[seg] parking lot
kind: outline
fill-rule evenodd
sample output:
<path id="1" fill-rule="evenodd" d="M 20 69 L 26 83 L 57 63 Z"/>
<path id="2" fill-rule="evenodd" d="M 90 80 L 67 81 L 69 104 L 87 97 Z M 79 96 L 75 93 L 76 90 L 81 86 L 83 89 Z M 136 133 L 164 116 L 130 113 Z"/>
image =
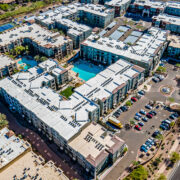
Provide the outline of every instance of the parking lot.
<path id="1" fill-rule="evenodd" d="M 169 96 L 167 96 L 163 95 L 160 91 L 160 87 L 167 84 L 172 86 L 173 88 L 173 92 L 172 92 L 170 97 L 173 97 L 178 103 L 180 100 L 178 83 L 175 81 L 175 77 L 179 72 L 173 70 L 173 65 L 169 64 L 164 65 L 166 66 L 168 74 L 166 78 L 163 81 L 156 83 L 152 81 L 149 84 L 151 87 L 149 91 L 140 99 L 131 106 L 128 111 L 121 113 L 121 114 L 118 118 L 123 125 L 124 126 L 117 135 L 124 140 L 128 146 L 128 152 L 127 154 L 106 177 L 105 180 L 112 179 L 117 179 L 124 170 L 130 165 L 132 161 L 136 159 L 137 153 L 140 148 L 141 145 L 144 144 L 147 139 L 152 136 L 152 133 L 160 127 L 161 121 L 167 118 L 168 118 L 171 113 L 163 108 L 164 107 L 159 107 L 159 109 L 155 109 L 156 113 L 157 111 L 157 115 L 152 117 L 154 118 L 148 120 L 148 122 L 144 122 L 144 126 L 142 127 L 141 131 L 139 131 L 133 128 L 128 130 L 125 128 L 127 123 L 128 125 L 131 119 L 132 120 L 138 123 L 138 121 L 134 119 L 135 114 L 141 110 L 139 109 L 143 109 L 147 112 L 151 111 L 147 109 L 146 110 L 145 105 L 151 101 L 159 101 L 165 103 Z"/>

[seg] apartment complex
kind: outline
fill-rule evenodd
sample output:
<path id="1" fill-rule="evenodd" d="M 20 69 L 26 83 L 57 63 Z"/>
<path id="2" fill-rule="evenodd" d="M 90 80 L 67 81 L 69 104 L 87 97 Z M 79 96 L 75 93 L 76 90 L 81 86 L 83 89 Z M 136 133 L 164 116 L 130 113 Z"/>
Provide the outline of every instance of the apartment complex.
<path id="1" fill-rule="evenodd" d="M 135 0 L 134 3 L 130 4 L 129 9 L 130 12 L 141 14 L 143 16 L 147 17 L 151 17 L 155 15 L 158 15 L 159 13 L 163 13 L 165 8 L 165 3 L 163 2 L 158 1 L 144 0 Z"/>
<path id="2" fill-rule="evenodd" d="M 119 59 L 121 58 L 134 64 L 143 67 L 146 71 L 146 75 L 148 75 L 154 68 L 158 63 L 162 55 L 168 44 L 167 38 L 168 32 L 160 29 L 158 28 L 153 27 L 148 30 L 148 32 L 141 35 L 137 38 L 133 45 L 126 44 L 126 43 L 121 41 L 116 38 L 117 35 L 118 37 L 118 31 L 117 29 L 117 34 L 116 33 L 114 38 L 106 37 L 101 37 L 98 35 L 92 35 L 86 40 L 81 44 L 81 48 L 80 53 L 81 58 L 85 60 L 89 60 L 97 64 L 109 65 L 115 62 Z"/>
<path id="3" fill-rule="evenodd" d="M 129 11 L 136 13 L 138 13 L 142 15 L 142 16 L 146 16 L 149 17 L 156 16 L 161 13 L 166 13 L 170 15 L 180 16 L 180 2 L 173 1 L 167 2 L 160 1 L 142 0 L 134 0 L 130 5 Z"/>
<path id="4" fill-rule="evenodd" d="M 108 67 L 103 71 L 98 74 L 93 78 L 89 80 L 84 84 L 78 88 L 74 90 L 79 94 L 83 95 L 83 97 L 87 98 L 100 105 L 100 115 L 106 114 L 111 109 L 116 107 L 119 103 L 125 99 L 127 92 L 128 94 L 131 90 L 135 90 L 144 80 L 144 69 L 140 67 L 127 62 L 121 59 L 116 62 Z"/>
<path id="5" fill-rule="evenodd" d="M 86 171 L 91 173 L 93 175 L 97 174 L 103 170 L 103 169 L 111 164 L 113 164 L 118 157 L 121 156 L 126 146 L 124 141 L 115 135 L 109 134 L 106 129 L 94 122 L 88 126 L 73 140 L 69 143 L 70 151 L 73 159 L 78 161 L 78 163 L 82 165 L 86 170 Z"/>
<path id="6" fill-rule="evenodd" d="M 0 94 L 2 98 L 8 104 L 10 109 L 17 112 L 30 123 L 31 123 L 40 131 L 46 135 L 49 139 L 54 141 L 58 145 L 60 149 L 68 153 L 72 159 L 77 160 L 87 171 L 93 175 L 99 172 L 106 167 L 108 163 L 112 162 L 113 163 L 118 156 L 120 156 L 125 146 L 124 142 L 115 136 L 109 135 L 103 130 L 101 126 L 95 124 L 91 124 L 91 121 L 95 122 L 99 120 L 100 116 L 106 113 L 124 99 L 126 94 L 132 90 L 136 89 L 138 85 L 144 81 L 144 69 L 120 59 L 120 60 L 113 64 L 80 87 L 75 89 L 69 100 L 63 100 L 61 96 L 54 91 L 57 80 L 54 76 L 54 71 L 58 68 L 56 63 L 52 60 L 41 63 L 36 67 L 31 68 L 26 72 L 17 73 L 11 77 L 6 78 L 0 81 Z M 87 133 L 94 134 L 94 138 L 85 137 Z M 84 152 L 83 148 L 86 149 L 93 149 L 90 151 Z"/>
<path id="7" fill-rule="evenodd" d="M 105 6 L 109 8 L 114 8 L 115 10 L 115 17 L 121 16 L 121 15 L 125 13 L 127 9 L 128 9 L 131 2 L 131 0 L 109 0 L 105 2 Z"/>
<path id="8" fill-rule="evenodd" d="M 56 26 L 55 22 L 57 18 L 58 19 L 65 18 L 70 20 L 89 25 L 93 27 L 99 27 L 103 28 L 107 26 L 109 23 L 113 21 L 114 15 L 114 10 L 112 9 L 108 9 L 101 5 L 97 4 L 88 4 L 75 3 L 65 6 L 61 6 L 57 8 L 54 10 L 48 11 L 35 18 L 36 22 L 48 27 L 50 29 L 55 28 Z"/>
<path id="9" fill-rule="evenodd" d="M 176 16 L 174 16 L 166 14 L 160 14 L 157 16 L 153 16 L 152 21 L 152 25 L 156 27 L 159 27 L 163 29 L 168 30 L 175 33 L 180 33 L 180 17 Z"/>
<path id="10" fill-rule="evenodd" d="M 47 30 L 36 24 L 31 24 L 33 25 L 23 25 L 14 29 L 10 30 L 7 32 L 3 32 L 0 36 L 0 53 L 4 53 L 8 52 L 15 47 L 21 45 L 26 45 L 26 44 L 33 48 L 36 52 L 46 55 L 48 57 L 54 57 L 58 59 L 62 59 L 65 56 L 73 52 L 73 44 L 72 40 L 62 36 L 60 36 L 58 32 L 56 33 L 51 32 Z"/>
<path id="11" fill-rule="evenodd" d="M 7 75 L 11 76 L 13 74 L 14 70 L 18 69 L 17 68 L 15 61 L 11 60 L 8 56 L 2 54 L 1 56 L 0 54 L 0 78 L 2 78 Z"/>
<path id="12" fill-rule="evenodd" d="M 89 35 L 90 37 L 91 31 L 92 33 L 92 28 L 89 27 L 85 25 L 81 24 L 79 24 L 68 19 L 62 18 L 64 19 L 57 19 L 56 22 L 56 26 L 58 29 L 62 29 L 67 35 L 69 37 L 73 40 L 73 47 L 75 48 L 79 48 L 81 42 L 85 40 Z"/>
<path id="13" fill-rule="evenodd" d="M 1 129 L 0 132 L 0 170 L 1 170 L 10 163 L 24 153 L 31 147 L 29 143 L 26 141 L 22 140 L 15 136 L 14 132 L 5 127 L 6 128 Z"/>
<path id="14" fill-rule="evenodd" d="M 171 15 L 180 16 L 180 2 L 170 1 L 171 2 L 166 2 L 166 7 L 164 12 Z"/>
<path id="15" fill-rule="evenodd" d="M 180 60 L 180 37 L 175 35 L 169 35 L 168 37 L 168 41 L 170 41 L 170 42 L 167 49 L 168 53 L 169 56 L 174 57 Z"/>

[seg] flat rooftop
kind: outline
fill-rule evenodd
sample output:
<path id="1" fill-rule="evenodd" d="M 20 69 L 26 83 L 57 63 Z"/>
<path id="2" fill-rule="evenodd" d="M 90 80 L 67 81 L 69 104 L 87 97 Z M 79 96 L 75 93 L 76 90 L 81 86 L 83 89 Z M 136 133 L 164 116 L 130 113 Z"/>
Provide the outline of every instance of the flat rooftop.
<path id="1" fill-rule="evenodd" d="M 88 161 L 94 166 L 97 166 L 103 160 L 108 156 L 108 152 L 112 153 L 112 154 L 117 151 L 120 147 L 124 145 L 125 142 L 116 136 L 112 136 L 114 135 L 108 133 L 103 127 L 98 124 L 94 123 L 92 123 L 86 127 L 76 138 L 69 143 L 70 147 L 74 149 L 74 150 L 78 152 Z"/>
<path id="2" fill-rule="evenodd" d="M 168 32 L 155 27 L 151 27 L 148 31 L 148 33 L 144 33 L 138 40 L 135 45 L 131 46 L 121 41 L 117 40 L 107 37 L 101 37 L 97 35 L 92 35 L 85 40 L 82 44 L 85 46 L 88 46 L 96 49 L 125 57 L 131 59 L 147 63 L 149 63 L 156 52 L 160 45 L 166 41 Z"/>
<path id="3" fill-rule="evenodd" d="M 44 62 L 38 66 L 30 69 L 26 72 L 21 72 L 14 75 L 10 78 L 6 78 L 0 81 L 0 87 L 6 90 L 9 95 L 16 98 L 19 102 L 32 112 L 48 126 L 58 133 L 62 137 L 67 141 L 75 135 L 85 124 L 89 122 L 89 112 L 95 111 L 99 106 L 88 100 L 81 95 L 77 93 L 73 93 L 69 100 L 64 101 L 60 95 L 50 88 L 46 87 L 47 86 L 43 87 L 44 82 L 48 83 L 50 81 L 54 78 L 49 74 L 49 70 L 54 71 L 52 70 L 57 70 L 58 66 L 52 66 L 54 62 L 48 63 L 49 59 L 46 63 Z M 39 69 L 41 69 L 41 73 L 37 73 Z M 43 69 L 39 68 L 43 66 Z M 13 90 L 16 89 L 16 91 Z"/>
<path id="4" fill-rule="evenodd" d="M 46 24 L 51 24 L 55 22 L 53 21 L 59 20 L 63 18 L 67 18 L 72 15 L 75 14 L 79 15 L 80 13 L 84 12 L 88 13 L 87 12 L 97 15 L 106 17 L 107 16 L 115 10 L 111 9 L 108 9 L 101 5 L 97 4 L 87 4 L 75 3 L 71 3 L 73 4 L 69 4 L 66 6 L 62 6 L 58 7 L 54 10 L 51 10 L 43 13 L 36 17 L 36 19 L 45 23 Z"/>
<path id="5" fill-rule="evenodd" d="M 10 65 L 15 63 L 12 59 L 5 55 L 0 55 L 0 69 L 2 69 Z"/>
<path id="6" fill-rule="evenodd" d="M 30 147 L 29 143 L 22 140 L 15 136 L 14 133 L 7 128 L 4 128 L 0 130 L 0 169 L 8 164 L 19 156 L 26 151 Z"/>
<path id="7" fill-rule="evenodd" d="M 167 23 L 176 25 L 180 26 L 180 18 L 177 16 L 170 15 L 166 14 L 162 13 L 164 14 L 160 14 L 157 16 L 153 16 L 153 19 L 156 19 L 158 21 L 162 21 Z"/>
<path id="8" fill-rule="evenodd" d="M 180 9 L 180 2 L 172 1 L 168 1 L 170 2 L 166 2 L 166 7 L 170 7 L 178 9 Z"/>
<path id="9" fill-rule="evenodd" d="M 134 0 L 136 1 L 132 4 L 142 5 L 140 6 L 150 6 L 152 8 L 157 8 L 164 9 L 165 7 L 165 3 L 160 1 L 156 1 L 146 0 Z"/>
<path id="10" fill-rule="evenodd" d="M 58 168 L 50 161 L 44 164 L 44 159 L 31 151 L 25 154 L 19 159 L 18 159 L 5 169 L 1 172 L 1 179 L 4 180 L 9 179 L 13 179 L 15 174 L 17 179 L 20 179 L 24 177 L 24 179 L 30 179 L 37 176 L 37 179 L 41 179 L 62 180 L 68 180 L 68 178 L 64 175 L 62 170 Z M 29 163 L 24 163 L 27 162 Z"/>
<path id="11" fill-rule="evenodd" d="M 169 35 L 168 38 L 168 39 L 170 42 L 169 46 L 176 48 L 180 48 L 180 36 L 173 35 Z"/>
<path id="12" fill-rule="evenodd" d="M 94 77 L 87 81 L 86 83 L 75 89 L 75 93 L 76 92 L 91 100 L 97 101 L 98 99 L 102 101 L 104 101 L 114 94 L 120 87 L 123 88 L 128 82 L 130 80 L 138 76 L 141 70 L 142 73 L 144 70 L 144 69 L 139 67 L 140 69 L 139 68 L 140 71 L 137 70 L 135 66 L 121 59 L 119 60 L 102 71 Z"/>
<path id="13" fill-rule="evenodd" d="M 78 23 L 68 19 L 62 18 L 64 19 L 57 19 L 56 22 L 57 22 L 68 28 L 68 33 L 76 35 L 80 35 L 84 33 L 82 32 L 93 31 L 91 30 L 93 29 L 88 26 L 81 24 Z"/>
<path id="14" fill-rule="evenodd" d="M 114 6 L 121 6 L 127 4 L 125 3 L 129 3 L 132 1 L 130 0 L 112 0 L 110 1 L 105 3 L 105 5 Z"/>
<path id="15" fill-rule="evenodd" d="M 15 41 L 19 39 L 22 39 L 27 38 L 31 39 L 38 44 L 47 48 L 51 48 L 58 47 L 71 40 L 65 38 L 65 37 L 59 35 L 59 33 L 54 33 L 36 24 L 31 24 L 33 25 L 23 25 L 21 26 L 8 31 L 3 32 L 5 33 L 0 34 L 0 46 L 4 46 L 10 44 Z"/>

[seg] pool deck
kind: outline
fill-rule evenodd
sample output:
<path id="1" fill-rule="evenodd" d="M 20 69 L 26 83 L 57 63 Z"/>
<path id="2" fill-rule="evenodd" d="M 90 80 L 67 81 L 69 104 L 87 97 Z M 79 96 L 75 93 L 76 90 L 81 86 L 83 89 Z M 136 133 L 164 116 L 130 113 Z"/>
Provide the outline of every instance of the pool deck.
<path id="1" fill-rule="evenodd" d="M 71 69 L 75 66 L 73 65 L 69 65 L 66 69 L 68 70 L 69 74 L 72 78 L 76 80 L 76 83 L 83 83 L 81 82 L 85 83 L 85 81 L 76 75 L 78 74 Z"/>

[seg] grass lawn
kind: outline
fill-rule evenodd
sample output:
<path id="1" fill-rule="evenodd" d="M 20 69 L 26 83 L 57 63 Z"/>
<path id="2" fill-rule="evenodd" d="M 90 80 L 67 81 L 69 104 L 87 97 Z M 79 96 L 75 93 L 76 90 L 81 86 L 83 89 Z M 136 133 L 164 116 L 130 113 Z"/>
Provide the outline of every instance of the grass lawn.
<path id="1" fill-rule="evenodd" d="M 67 98 L 68 98 L 73 94 L 73 90 L 72 92 L 73 87 L 71 86 L 70 86 L 64 90 L 60 92 L 60 95 L 62 95 Z"/>

